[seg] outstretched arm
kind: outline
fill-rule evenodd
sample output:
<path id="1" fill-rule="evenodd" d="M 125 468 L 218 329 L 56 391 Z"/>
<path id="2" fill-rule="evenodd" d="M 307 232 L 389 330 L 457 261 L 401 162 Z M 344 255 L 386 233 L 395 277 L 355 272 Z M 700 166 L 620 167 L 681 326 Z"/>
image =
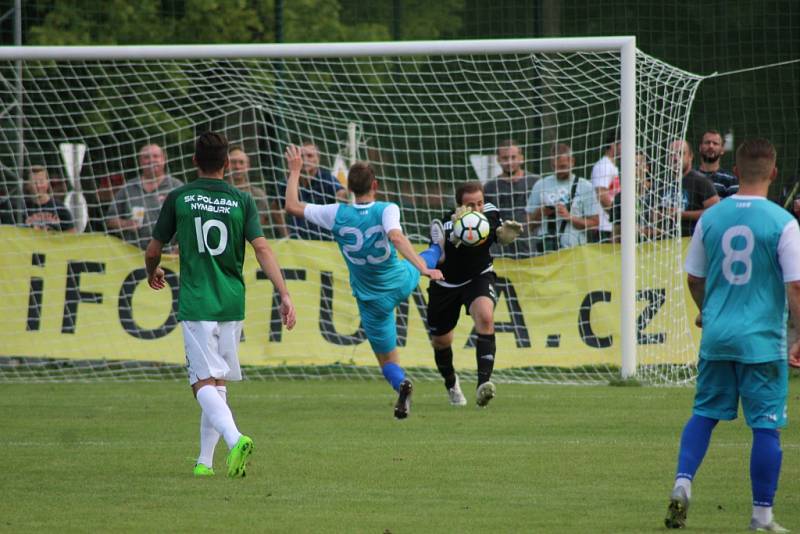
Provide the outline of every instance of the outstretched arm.
<path id="1" fill-rule="evenodd" d="M 280 297 L 280 311 L 282 322 L 290 331 L 294 326 L 296 322 L 296 312 L 292 302 L 283 276 L 276 258 L 272 250 L 267 241 L 264 237 L 258 237 L 251 242 L 255 253 L 256 258 L 262 270 L 272 282 Z"/>
<path id="2" fill-rule="evenodd" d="M 440 270 L 428 268 L 425 262 L 416 252 L 408 239 L 401 230 L 393 229 L 388 232 L 388 237 L 396 248 L 423 276 L 427 276 L 433 280 L 443 280 L 443 276 Z"/>
<path id="3" fill-rule="evenodd" d="M 296 217 L 304 217 L 304 211 L 307 204 L 299 200 L 299 180 L 303 162 L 300 150 L 296 145 L 289 145 L 286 150 L 285 154 L 289 171 L 285 196 L 285 208 L 286 212 Z"/>

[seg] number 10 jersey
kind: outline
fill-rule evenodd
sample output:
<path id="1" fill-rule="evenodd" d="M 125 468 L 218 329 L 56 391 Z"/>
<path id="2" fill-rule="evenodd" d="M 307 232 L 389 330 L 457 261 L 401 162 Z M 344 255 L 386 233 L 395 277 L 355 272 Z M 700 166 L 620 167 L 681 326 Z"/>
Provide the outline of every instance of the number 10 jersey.
<path id="1" fill-rule="evenodd" d="M 152 237 L 166 244 L 177 234 L 180 258 L 180 283 L 178 320 L 195 321 L 238 321 L 244 319 L 245 299 L 244 281 L 242 272 L 245 254 L 245 241 L 251 241 L 263 235 L 256 206 L 252 197 L 222 180 L 201 177 L 170 192 L 161 209 Z"/>

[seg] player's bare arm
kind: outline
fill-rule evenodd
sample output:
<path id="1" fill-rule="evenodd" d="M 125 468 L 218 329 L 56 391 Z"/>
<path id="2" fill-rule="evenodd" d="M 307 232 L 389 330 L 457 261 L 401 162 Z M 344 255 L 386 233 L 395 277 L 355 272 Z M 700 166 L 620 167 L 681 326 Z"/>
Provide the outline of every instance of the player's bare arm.
<path id="1" fill-rule="evenodd" d="M 443 280 L 444 278 L 440 270 L 436 269 L 429 269 L 422 258 L 417 254 L 407 237 L 399 229 L 393 229 L 389 231 L 388 236 L 395 247 L 423 276 L 426 276 L 433 280 Z"/>
<path id="2" fill-rule="evenodd" d="M 165 274 L 163 270 L 159 265 L 161 260 L 161 255 L 163 247 L 163 243 L 155 239 L 151 239 L 145 252 L 145 261 L 148 283 L 151 288 L 155 290 L 163 289 L 166 285 L 165 280 Z"/>
<path id="3" fill-rule="evenodd" d="M 702 328 L 702 308 L 705 295 L 705 278 L 701 278 L 688 274 L 687 277 L 687 281 L 691 296 L 700 311 L 695 320 L 695 325 Z"/>
<path id="4" fill-rule="evenodd" d="M 296 312 L 288 291 L 287 287 L 276 258 L 272 250 L 267 241 L 264 237 L 258 237 L 251 242 L 253 248 L 258 262 L 262 270 L 274 285 L 280 297 L 280 311 L 283 324 L 290 330 L 296 325 Z"/>
<path id="5" fill-rule="evenodd" d="M 294 145 L 289 145 L 286 150 L 285 155 L 289 172 L 287 179 L 285 206 L 286 212 L 296 217 L 304 217 L 304 211 L 307 204 L 299 200 L 299 179 L 303 164 L 303 160 L 300 148 Z"/>
<path id="6" fill-rule="evenodd" d="M 800 281 L 796 281 L 786 284 L 787 298 L 790 312 L 796 331 L 800 333 Z M 793 367 L 800 367 L 800 337 L 797 338 L 789 348 L 789 364 Z"/>

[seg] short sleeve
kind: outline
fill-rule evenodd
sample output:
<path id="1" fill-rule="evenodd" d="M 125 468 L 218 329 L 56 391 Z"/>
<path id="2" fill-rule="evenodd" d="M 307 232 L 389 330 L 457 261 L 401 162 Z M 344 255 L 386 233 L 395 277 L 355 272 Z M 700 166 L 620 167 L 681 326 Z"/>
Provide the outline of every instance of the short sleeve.
<path id="1" fill-rule="evenodd" d="M 783 272 L 783 279 L 784 283 L 800 281 L 800 228 L 796 220 L 792 219 L 785 225 L 780 238 L 778 246 L 778 259 Z"/>
<path id="2" fill-rule="evenodd" d="M 536 183 L 532 189 L 527 202 L 525 209 L 526 213 L 533 213 L 537 209 L 542 208 L 541 199 L 541 192 L 542 188 L 543 180 L 541 180 Z"/>
<path id="3" fill-rule="evenodd" d="M 608 165 L 607 160 L 603 159 L 593 166 L 591 176 L 591 183 L 594 188 L 602 187 L 605 188 L 609 188 L 612 180 L 614 177 L 613 169 Z"/>
<path id="4" fill-rule="evenodd" d="M 400 223 L 400 211 L 398 206 L 393 203 L 389 203 L 384 209 L 382 213 L 382 225 L 384 230 L 387 234 L 392 230 L 400 230 L 402 233 L 402 227 Z"/>
<path id="5" fill-rule="evenodd" d="M 332 230 L 334 225 L 337 212 L 340 204 L 326 204 L 322 205 L 316 204 L 307 204 L 305 207 L 303 216 L 307 221 L 327 230 Z"/>
<path id="6" fill-rule="evenodd" d="M 162 206 L 155 226 L 152 233 L 152 237 L 162 243 L 167 243 L 171 241 L 176 231 L 175 195 L 174 191 L 169 193 Z"/>
<path id="7" fill-rule="evenodd" d="M 687 273 L 698 278 L 705 278 L 707 273 L 707 258 L 703 238 L 704 233 L 703 226 L 703 218 L 701 217 L 698 221 L 695 227 L 694 233 L 691 240 L 685 262 L 684 268 Z"/>
<path id="8" fill-rule="evenodd" d="M 704 202 L 709 199 L 716 195 L 717 195 L 717 191 L 713 183 L 710 179 L 706 178 L 703 182 L 703 198 L 702 196 Z"/>
<path id="9" fill-rule="evenodd" d="M 127 188 L 123 186 L 117 193 L 108 208 L 107 215 L 108 218 L 125 218 L 129 212 L 128 205 L 128 199 Z"/>
<path id="10" fill-rule="evenodd" d="M 246 200 L 246 205 L 244 226 L 245 238 L 250 242 L 259 237 L 264 237 L 263 231 L 260 222 L 259 214 L 255 200 L 252 195 L 245 193 L 243 195 Z"/>

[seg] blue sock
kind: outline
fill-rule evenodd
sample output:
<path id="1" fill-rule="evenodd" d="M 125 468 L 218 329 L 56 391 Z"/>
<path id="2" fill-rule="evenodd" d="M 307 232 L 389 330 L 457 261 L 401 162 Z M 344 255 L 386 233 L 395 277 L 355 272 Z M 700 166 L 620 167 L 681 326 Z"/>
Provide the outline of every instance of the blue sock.
<path id="1" fill-rule="evenodd" d="M 776 493 L 782 460 L 782 451 L 780 447 L 780 439 L 778 430 L 755 428 L 753 432 L 753 439 L 750 463 L 750 473 L 754 506 L 771 507 Z"/>
<path id="2" fill-rule="evenodd" d="M 385 378 L 396 391 L 399 390 L 400 383 L 405 379 L 405 373 L 402 367 L 395 363 L 389 362 L 382 367 L 382 373 Z"/>
<path id="3" fill-rule="evenodd" d="M 426 264 L 429 269 L 435 269 L 441 256 L 442 252 L 440 246 L 437 244 L 431 244 L 429 248 L 420 253 L 420 257 L 422 257 Z"/>
<path id="4" fill-rule="evenodd" d="M 717 419 L 713 419 L 695 414 L 689 420 L 684 428 L 681 438 L 676 478 L 685 478 L 692 480 L 696 473 L 707 451 L 709 445 L 712 432 L 718 421 Z"/>

